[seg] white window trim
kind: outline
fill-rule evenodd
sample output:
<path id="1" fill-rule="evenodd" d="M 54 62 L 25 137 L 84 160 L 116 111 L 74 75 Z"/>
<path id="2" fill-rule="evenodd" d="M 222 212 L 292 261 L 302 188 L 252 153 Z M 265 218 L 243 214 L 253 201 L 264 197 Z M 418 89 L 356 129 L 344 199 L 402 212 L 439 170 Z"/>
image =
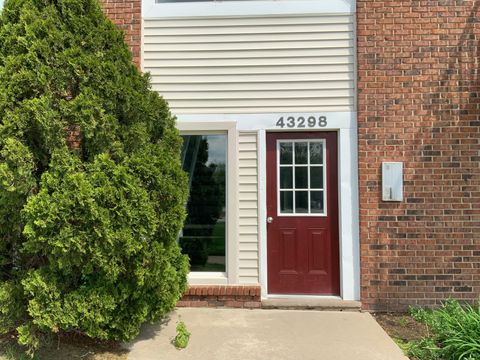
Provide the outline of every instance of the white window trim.
<path id="1" fill-rule="evenodd" d="M 216 16 L 250 16 L 273 15 L 311 14 L 316 13 L 345 14 L 351 14 L 356 12 L 356 0 L 330 0 L 326 1 L 312 0 L 270 0 L 213 2 L 215 1 L 195 2 L 167 3 L 156 3 L 155 0 L 142 0 L 142 17 L 147 18 L 195 17 Z"/>
<path id="2" fill-rule="evenodd" d="M 192 285 L 217 285 L 236 284 L 238 281 L 238 250 L 236 237 L 238 225 L 238 216 L 236 207 L 237 201 L 237 188 L 236 184 L 237 174 L 237 134 L 235 122 L 203 122 L 177 121 L 177 129 L 182 133 L 190 135 L 219 134 L 227 134 L 227 169 L 226 200 L 227 214 L 226 223 L 227 227 L 226 234 L 226 272 L 190 272 L 188 276 L 188 283 Z"/>

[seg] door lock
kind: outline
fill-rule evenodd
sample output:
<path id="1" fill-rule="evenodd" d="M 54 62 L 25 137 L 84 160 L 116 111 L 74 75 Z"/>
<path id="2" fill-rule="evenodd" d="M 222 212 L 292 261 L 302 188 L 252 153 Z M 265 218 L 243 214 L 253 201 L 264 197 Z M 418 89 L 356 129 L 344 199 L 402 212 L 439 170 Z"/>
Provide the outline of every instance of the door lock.
<path id="1" fill-rule="evenodd" d="M 267 223 L 271 224 L 273 222 L 273 218 L 271 217 L 267 217 Z"/>

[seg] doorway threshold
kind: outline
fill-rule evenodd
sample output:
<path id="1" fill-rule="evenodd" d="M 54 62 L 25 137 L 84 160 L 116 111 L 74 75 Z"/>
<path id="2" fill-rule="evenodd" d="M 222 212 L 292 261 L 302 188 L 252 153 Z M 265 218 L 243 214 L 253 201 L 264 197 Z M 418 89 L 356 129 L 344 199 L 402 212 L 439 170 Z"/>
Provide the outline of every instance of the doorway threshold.
<path id="1" fill-rule="evenodd" d="M 289 295 L 288 297 L 279 295 L 280 296 L 269 295 L 269 297 L 262 300 L 261 304 L 263 309 L 286 309 L 307 310 L 330 311 L 361 311 L 361 302 L 357 301 L 345 300 L 339 297 L 331 296 L 295 296 Z"/>

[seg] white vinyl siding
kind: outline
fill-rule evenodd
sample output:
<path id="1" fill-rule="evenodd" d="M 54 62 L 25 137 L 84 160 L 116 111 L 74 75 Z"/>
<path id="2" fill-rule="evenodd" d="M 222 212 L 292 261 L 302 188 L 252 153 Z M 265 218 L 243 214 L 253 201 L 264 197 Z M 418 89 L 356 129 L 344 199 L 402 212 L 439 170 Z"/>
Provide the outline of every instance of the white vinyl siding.
<path id="1" fill-rule="evenodd" d="M 331 15 L 283 16 L 227 17 L 144 19 L 143 69 L 151 74 L 153 87 L 168 100 L 174 113 L 179 114 L 249 113 L 342 111 L 354 111 L 354 74 L 355 70 L 354 49 L 354 15 Z"/>
<path id="2" fill-rule="evenodd" d="M 257 134 L 253 132 L 240 132 L 239 137 L 238 158 L 239 168 L 238 172 L 239 228 L 238 240 L 239 244 L 238 278 L 240 283 L 249 284 L 255 284 L 259 283 L 259 245 L 258 241 L 259 237 L 258 226 L 258 175 L 257 152 Z"/>

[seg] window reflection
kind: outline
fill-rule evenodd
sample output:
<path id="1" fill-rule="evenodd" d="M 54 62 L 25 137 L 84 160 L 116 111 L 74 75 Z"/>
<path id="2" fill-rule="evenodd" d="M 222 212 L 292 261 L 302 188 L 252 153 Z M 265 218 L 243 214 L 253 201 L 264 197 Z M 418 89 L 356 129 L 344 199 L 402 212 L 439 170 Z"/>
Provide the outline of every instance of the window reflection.
<path id="1" fill-rule="evenodd" d="M 183 253 L 190 257 L 191 271 L 203 271 L 226 272 L 226 173 L 227 139 L 226 135 L 185 135 L 182 154 L 182 163 L 184 170 L 188 173 L 190 194 L 187 206 L 188 215 L 179 240 Z"/>

